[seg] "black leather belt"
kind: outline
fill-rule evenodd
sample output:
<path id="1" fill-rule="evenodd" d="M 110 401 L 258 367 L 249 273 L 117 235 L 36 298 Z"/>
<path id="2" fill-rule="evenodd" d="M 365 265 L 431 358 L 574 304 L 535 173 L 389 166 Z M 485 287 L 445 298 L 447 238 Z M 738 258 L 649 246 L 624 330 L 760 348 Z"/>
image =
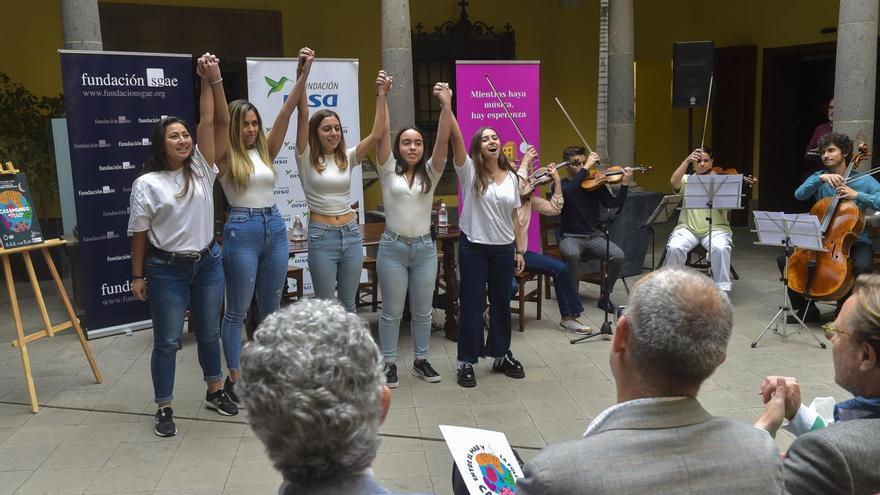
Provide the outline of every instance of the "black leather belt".
<path id="1" fill-rule="evenodd" d="M 209 256 L 211 251 L 215 244 L 213 240 L 206 248 L 198 252 L 170 252 L 162 250 L 151 245 L 150 248 L 150 254 L 165 261 L 173 262 L 177 261 L 181 262 L 196 263 L 200 261 L 204 257 Z"/>

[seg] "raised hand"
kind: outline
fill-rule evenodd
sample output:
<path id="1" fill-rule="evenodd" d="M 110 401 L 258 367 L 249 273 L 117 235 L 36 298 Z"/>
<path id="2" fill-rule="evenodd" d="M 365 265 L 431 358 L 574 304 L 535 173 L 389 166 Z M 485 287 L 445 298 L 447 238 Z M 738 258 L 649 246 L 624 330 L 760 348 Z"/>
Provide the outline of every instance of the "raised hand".
<path id="1" fill-rule="evenodd" d="M 377 76 L 376 83 L 377 94 L 386 94 L 390 91 L 392 84 L 393 78 L 389 75 L 383 70 L 380 70 Z"/>
<path id="2" fill-rule="evenodd" d="M 556 165 L 552 163 L 546 166 L 546 167 L 548 174 L 552 177 L 554 181 L 558 182 L 560 179 Z"/>
<path id="3" fill-rule="evenodd" d="M 695 149 L 694 149 L 688 157 L 686 162 L 694 163 L 698 163 L 702 158 L 702 150 L 699 148 Z"/>
<path id="4" fill-rule="evenodd" d="M 298 56 L 297 73 L 297 77 L 304 71 L 310 70 L 311 65 L 314 59 L 315 54 L 314 50 L 307 47 L 304 47 L 300 49 Z"/>
<path id="5" fill-rule="evenodd" d="M 450 107 L 453 94 L 453 92 L 450 88 L 448 83 L 442 82 L 437 82 L 434 86 L 432 91 L 435 97 L 440 101 L 443 106 Z"/>

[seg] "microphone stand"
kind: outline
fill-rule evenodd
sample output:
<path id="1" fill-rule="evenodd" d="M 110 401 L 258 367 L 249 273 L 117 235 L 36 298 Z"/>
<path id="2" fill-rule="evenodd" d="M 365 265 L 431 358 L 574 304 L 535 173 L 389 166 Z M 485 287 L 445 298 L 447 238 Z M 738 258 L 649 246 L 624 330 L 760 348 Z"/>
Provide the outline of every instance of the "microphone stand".
<path id="1" fill-rule="evenodd" d="M 606 247 L 605 256 L 601 263 L 603 264 L 600 297 L 610 304 L 610 295 L 607 291 L 607 277 L 608 265 L 610 262 L 610 226 L 613 222 L 617 214 L 599 224 L 596 228 L 605 235 L 606 241 Z M 604 314 L 604 320 L 598 332 L 575 338 L 570 340 L 570 344 L 575 344 L 600 335 L 613 335 L 612 325 L 609 316 L 609 312 L 603 309 Z"/>

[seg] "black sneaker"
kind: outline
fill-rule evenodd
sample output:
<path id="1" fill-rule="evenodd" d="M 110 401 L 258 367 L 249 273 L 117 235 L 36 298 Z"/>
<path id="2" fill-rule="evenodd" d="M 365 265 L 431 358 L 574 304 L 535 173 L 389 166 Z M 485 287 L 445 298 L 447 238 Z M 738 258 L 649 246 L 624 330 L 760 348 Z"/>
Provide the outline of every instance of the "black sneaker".
<path id="1" fill-rule="evenodd" d="M 427 360 L 424 359 L 420 361 L 414 361 L 412 371 L 412 375 L 420 378 L 430 383 L 440 382 L 441 378 L 440 373 L 436 372 Z"/>
<path id="2" fill-rule="evenodd" d="M 460 365 L 457 372 L 457 382 L 459 386 L 469 388 L 475 387 L 477 383 L 476 382 L 475 373 L 473 365 L 466 363 Z"/>
<path id="3" fill-rule="evenodd" d="M 229 395 L 222 389 L 221 389 L 213 393 L 206 393 L 205 405 L 210 409 L 214 409 L 220 414 L 226 416 L 233 416 L 238 414 L 238 406 L 231 400 Z"/>
<path id="4" fill-rule="evenodd" d="M 173 420 L 173 411 L 171 407 L 164 407 L 158 409 L 155 415 L 155 422 L 154 433 L 160 437 L 171 437 L 176 435 L 177 431 L 176 426 Z"/>
<path id="5" fill-rule="evenodd" d="M 493 365 L 493 371 L 502 372 L 507 376 L 511 378 L 524 378 L 525 376 L 524 370 L 520 362 L 513 357 L 511 351 L 507 351 L 504 357 L 496 359 Z"/>
<path id="6" fill-rule="evenodd" d="M 386 384 L 389 388 L 394 389 L 399 386 L 399 381 L 397 373 L 397 368 L 396 364 L 390 363 L 386 363 L 385 368 Z"/>
<path id="7" fill-rule="evenodd" d="M 597 302 L 597 307 L 603 310 L 607 313 L 615 314 L 617 308 L 611 301 L 609 297 L 601 297 Z"/>
<path id="8" fill-rule="evenodd" d="M 228 396 L 236 405 L 240 409 L 244 409 L 244 405 L 242 401 L 235 391 L 235 382 L 232 381 L 228 375 L 224 383 L 223 389 Z"/>

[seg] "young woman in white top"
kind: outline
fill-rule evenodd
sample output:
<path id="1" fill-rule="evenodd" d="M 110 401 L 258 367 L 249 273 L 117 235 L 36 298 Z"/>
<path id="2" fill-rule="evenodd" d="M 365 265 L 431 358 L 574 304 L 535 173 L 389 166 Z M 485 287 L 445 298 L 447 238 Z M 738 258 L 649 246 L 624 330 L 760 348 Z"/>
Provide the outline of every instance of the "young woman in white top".
<path id="1" fill-rule="evenodd" d="M 333 299 L 335 293 L 347 311 L 356 312 L 355 299 L 362 269 L 363 253 L 362 239 L 356 215 L 350 205 L 351 169 L 357 166 L 381 137 L 385 116 L 385 71 L 380 71 L 376 81 L 377 95 L 376 115 L 371 133 L 354 147 L 346 149 L 342 124 L 336 112 L 326 109 L 315 112 L 310 119 L 306 91 L 299 100 L 296 148 L 299 175 L 309 208 L 308 241 L 308 265 L 316 298 Z"/>
<path id="2" fill-rule="evenodd" d="M 155 401 L 158 407 L 155 417 L 155 434 L 164 437 L 174 436 L 177 430 L 173 421 L 172 404 L 177 352 L 186 313 L 190 309 L 190 328 L 196 336 L 199 361 L 208 389 L 204 404 L 223 415 L 235 415 L 239 410 L 223 390 L 219 335 L 220 313 L 224 287 L 220 248 L 213 240 L 213 183 L 219 171 L 214 164 L 217 153 L 223 153 L 228 124 L 228 115 L 224 106 L 215 108 L 216 91 L 222 90 L 218 59 L 208 53 L 199 59 L 197 72 L 201 79 L 200 120 L 197 131 L 198 147 L 194 148 L 187 122 L 175 117 L 165 117 L 156 125 L 151 138 L 150 154 L 144 166 L 149 171 L 134 182 L 130 199 L 131 208 L 128 229 L 132 236 L 132 292 L 137 299 L 149 301 L 153 323 L 154 339 L 151 367 Z"/>
<path id="3" fill-rule="evenodd" d="M 252 299 L 256 295 L 258 315 L 256 323 L 278 309 L 286 277 L 289 253 L 286 226 L 275 203 L 274 191 L 277 174 L 273 166 L 274 160 L 281 150 L 291 117 L 303 91 L 313 59 L 312 50 L 303 47 L 299 53 L 299 64 L 296 80 L 267 134 L 257 108 L 247 100 L 235 100 L 229 104 L 230 123 L 227 152 L 217 157 L 220 172 L 219 179 L 230 205 L 229 214 L 223 232 L 223 268 L 226 281 L 226 303 L 221 329 L 223 348 L 229 374 L 223 388 L 233 401 L 241 407 L 241 402 L 235 390 L 235 382 L 240 376 L 241 328 Z M 224 100 L 217 103 L 226 105 Z"/>
<path id="4" fill-rule="evenodd" d="M 511 354 L 510 290 L 515 269 L 517 273 L 523 270 L 525 247 L 518 228 L 518 209 L 521 205 L 516 172 L 501 152 L 501 144 L 496 131 L 489 127 L 482 127 L 476 131 L 471 141 L 469 156 L 464 153 L 460 130 L 454 124 L 453 131 L 454 165 L 459 179 L 463 205 L 460 220 L 461 237 L 459 243 L 460 299 L 460 315 L 457 382 L 462 387 L 476 387 L 474 366 L 480 357 L 489 356 L 495 358 L 493 370 L 504 373 L 510 378 L 523 378 L 525 374 L 522 365 Z M 488 337 L 484 342 L 482 310 L 484 289 L 487 285 L 490 308 Z"/>
<path id="5" fill-rule="evenodd" d="M 413 375 L 432 383 L 441 381 L 441 377 L 427 360 L 431 329 L 432 301 L 437 269 L 437 251 L 430 230 L 433 194 L 445 167 L 452 115 L 451 104 L 452 92 L 445 83 L 437 83 L 432 91 L 441 103 L 441 112 L 433 152 L 430 159 L 425 160 L 424 136 L 419 129 L 412 127 L 399 130 L 392 147 L 389 119 L 386 115 L 384 132 L 377 146 L 377 154 L 386 220 L 386 228 L 380 240 L 377 258 L 377 271 L 383 302 L 379 323 L 379 340 L 384 357 L 387 386 L 395 389 L 399 383 L 397 372 L 397 347 L 401 320 L 408 292 L 411 312 L 411 329 L 415 359 L 411 371 Z M 391 81 L 389 76 L 386 91 L 390 89 Z"/>

